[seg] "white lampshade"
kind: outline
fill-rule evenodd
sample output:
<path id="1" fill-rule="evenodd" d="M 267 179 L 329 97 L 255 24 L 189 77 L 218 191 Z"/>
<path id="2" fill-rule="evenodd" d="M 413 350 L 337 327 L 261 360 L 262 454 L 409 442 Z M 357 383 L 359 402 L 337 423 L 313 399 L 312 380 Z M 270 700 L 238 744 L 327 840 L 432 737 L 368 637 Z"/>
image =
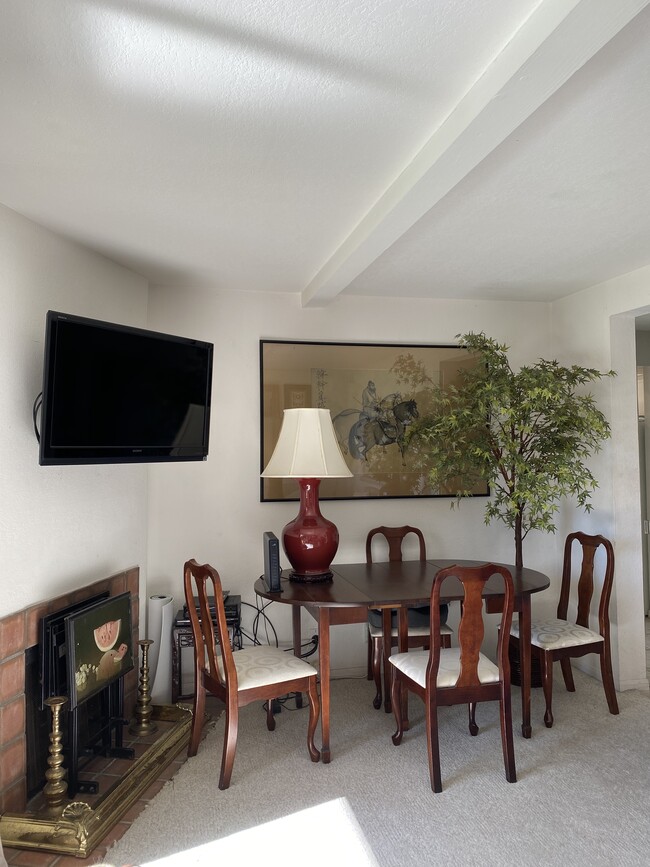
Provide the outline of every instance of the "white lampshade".
<path id="1" fill-rule="evenodd" d="M 270 460 L 261 475 L 266 478 L 279 478 L 316 479 L 332 477 L 339 478 L 352 476 L 339 447 L 333 427 L 329 409 L 315 408 L 284 409 L 283 422 L 278 440 Z"/>

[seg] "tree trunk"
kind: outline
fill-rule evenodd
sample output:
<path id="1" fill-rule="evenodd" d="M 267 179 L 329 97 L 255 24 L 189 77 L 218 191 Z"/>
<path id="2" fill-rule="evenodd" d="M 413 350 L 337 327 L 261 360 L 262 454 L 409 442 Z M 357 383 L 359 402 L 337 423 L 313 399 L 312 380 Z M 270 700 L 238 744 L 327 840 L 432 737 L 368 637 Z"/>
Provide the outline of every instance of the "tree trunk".
<path id="1" fill-rule="evenodd" d="M 522 515 L 520 511 L 516 516 L 514 532 L 515 540 L 515 564 L 517 568 L 523 567 L 523 549 L 522 526 Z"/>

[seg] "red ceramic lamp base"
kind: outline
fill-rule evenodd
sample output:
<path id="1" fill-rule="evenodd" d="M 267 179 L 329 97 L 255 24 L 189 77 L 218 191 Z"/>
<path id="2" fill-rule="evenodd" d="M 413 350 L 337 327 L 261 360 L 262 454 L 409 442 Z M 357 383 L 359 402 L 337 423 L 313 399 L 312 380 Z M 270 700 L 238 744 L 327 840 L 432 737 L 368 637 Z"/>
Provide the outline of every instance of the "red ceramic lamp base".
<path id="1" fill-rule="evenodd" d="M 318 491 L 321 479 L 300 479 L 300 509 L 296 518 L 285 526 L 283 533 L 283 543 L 285 552 L 293 570 L 290 579 L 297 582 L 320 582 L 331 580 L 332 576 L 330 566 L 338 548 L 339 536 L 336 526 L 320 514 Z"/>

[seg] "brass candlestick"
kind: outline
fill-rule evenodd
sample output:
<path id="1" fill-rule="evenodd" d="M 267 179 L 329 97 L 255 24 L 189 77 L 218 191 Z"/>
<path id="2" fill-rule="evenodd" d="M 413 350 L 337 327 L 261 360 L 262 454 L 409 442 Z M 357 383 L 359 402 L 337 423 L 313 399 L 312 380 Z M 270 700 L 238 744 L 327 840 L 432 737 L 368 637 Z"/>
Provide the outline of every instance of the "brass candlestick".
<path id="1" fill-rule="evenodd" d="M 138 643 L 142 649 L 142 663 L 140 671 L 140 678 L 138 692 L 138 698 L 135 710 L 135 720 L 129 728 L 129 732 L 135 735 L 144 735 L 153 733 L 157 730 L 157 726 L 151 722 L 151 716 L 153 712 L 150 693 L 149 680 L 148 649 L 153 642 L 151 639 L 141 639 Z"/>
<path id="2" fill-rule="evenodd" d="M 66 780 L 67 770 L 62 767 L 63 761 L 62 736 L 60 721 L 61 710 L 67 701 L 67 697 L 56 696 L 45 699 L 45 703 L 52 711 L 52 729 L 49 739 L 50 743 L 47 761 L 48 767 L 45 773 L 47 782 L 43 789 L 47 809 L 53 811 L 61 807 L 68 788 Z"/>

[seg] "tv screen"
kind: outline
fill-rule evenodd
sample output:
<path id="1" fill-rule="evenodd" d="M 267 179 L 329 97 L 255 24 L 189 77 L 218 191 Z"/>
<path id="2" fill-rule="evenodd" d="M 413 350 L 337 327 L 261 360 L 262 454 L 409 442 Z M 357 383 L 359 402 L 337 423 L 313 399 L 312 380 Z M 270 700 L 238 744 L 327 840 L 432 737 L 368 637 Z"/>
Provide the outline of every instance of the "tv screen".
<path id="1" fill-rule="evenodd" d="M 208 449 L 213 347 L 211 343 L 51 311 L 47 313 L 39 459 L 40 465 L 206 460 Z"/>

